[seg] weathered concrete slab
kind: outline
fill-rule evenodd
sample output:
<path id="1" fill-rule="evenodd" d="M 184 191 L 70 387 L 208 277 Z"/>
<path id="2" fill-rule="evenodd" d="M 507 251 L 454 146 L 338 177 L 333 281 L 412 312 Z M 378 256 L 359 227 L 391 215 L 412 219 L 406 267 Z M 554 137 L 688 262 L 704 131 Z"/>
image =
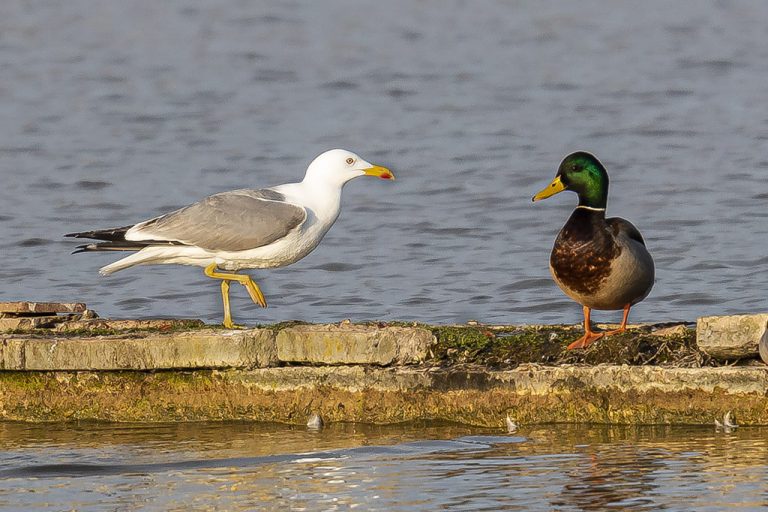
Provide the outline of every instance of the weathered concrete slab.
<path id="1" fill-rule="evenodd" d="M 716 359 L 725 360 L 733 360 L 758 356 L 759 346 L 759 341 L 768 328 L 768 313 L 760 314 L 703 317 L 698 319 L 697 324 L 696 340 L 699 349 Z"/>
<path id="2" fill-rule="evenodd" d="M 159 333 L 143 333 L 139 336 L 50 337 L 42 338 L 14 335 L 0 338 L 0 369 L 45 371 L 68 370 L 147 370 L 203 368 L 247 368 L 267 366 L 276 363 L 276 349 L 273 331 L 256 329 L 239 331 L 218 331 L 204 330 L 163 334 Z"/>
<path id="3" fill-rule="evenodd" d="M 579 366 L 549 367 L 530 365 L 506 371 L 406 368 L 382 368 L 359 366 L 263 368 L 252 370 L 207 370 L 176 372 L 0 372 L 0 419 L 34 421 L 87 420 L 138 421 L 248 420 L 303 424 L 310 413 L 317 412 L 327 421 L 349 421 L 388 423 L 422 419 L 439 419 L 486 426 L 503 426 L 507 413 L 521 424 L 552 422 L 592 422 L 622 424 L 710 424 L 730 409 L 740 425 L 768 424 L 768 367 L 729 367 L 692 369 L 614 366 L 583 367 Z"/>
<path id="4" fill-rule="evenodd" d="M 68 313 L 84 312 L 87 306 L 83 303 L 61 303 L 39 302 L 31 302 L 21 301 L 19 302 L 0 302 L 0 313 L 27 314 L 45 314 Z"/>
<path id="5" fill-rule="evenodd" d="M 205 325 L 203 321 L 195 319 L 157 319 L 135 320 L 117 320 L 96 318 L 95 319 L 77 320 L 73 320 L 58 324 L 53 328 L 57 332 L 92 332 L 115 331 L 148 330 L 168 331 L 197 328 L 201 328 Z"/>
<path id="6" fill-rule="evenodd" d="M 42 328 L 49 328 L 64 320 L 64 317 L 56 316 L 39 316 L 23 317 L 0 318 L 0 332 L 4 331 L 21 330 L 30 330 Z"/>
<path id="7" fill-rule="evenodd" d="M 282 329 L 277 335 L 277 356 L 280 361 L 295 363 L 346 364 L 368 364 L 381 365 L 417 363 L 426 359 L 429 349 L 436 341 L 431 331 L 423 328 L 411 327 L 382 327 L 349 324 L 303 325 Z"/>

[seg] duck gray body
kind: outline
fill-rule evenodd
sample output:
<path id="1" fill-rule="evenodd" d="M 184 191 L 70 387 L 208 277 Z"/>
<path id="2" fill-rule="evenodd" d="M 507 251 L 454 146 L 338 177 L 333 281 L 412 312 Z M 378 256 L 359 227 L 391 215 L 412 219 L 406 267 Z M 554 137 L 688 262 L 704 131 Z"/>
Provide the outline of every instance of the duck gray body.
<path id="1" fill-rule="evenodd" d="M 592 309 L 605 310 L 618 310 L 638 303 L 648 295 L 654 283 L 655 273 L 653 260 L 646 247 L 640 232 L 628 221 L 619 217 L 605 219 L 604 210 L 577 207 L 558 235 L 550 257 L 550 270 L 555 281 L 562 290 L 575 301 Z"/>

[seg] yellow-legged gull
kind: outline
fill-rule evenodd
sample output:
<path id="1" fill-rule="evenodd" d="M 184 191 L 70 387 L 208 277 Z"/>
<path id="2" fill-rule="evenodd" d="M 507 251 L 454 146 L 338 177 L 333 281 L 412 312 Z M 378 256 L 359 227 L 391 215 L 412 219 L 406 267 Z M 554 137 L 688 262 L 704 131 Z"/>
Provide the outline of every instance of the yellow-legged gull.
<path id="1" fill-rule="evenodd" d="M 339 148 L 320 154 L 308 167 L 303 181 L 261 189 L 243 189 L 214 194 L 198 202 L 170 213 L 135 224 L 117 228 L 71 233 L 64 236 L 95 239 L 101 241 L 79 246 L 75 252 L 96 251 L 138 251 L 133 254 L 101 268 L 99 273 L 106 275 L 140 264 L 183 264 L 203 267 L 206 275 L 220 280 L 224 311 L 224 327 L 233 328 L 229 302 L 229 281 L 237 281 L 245 287 L 253 301 L 263 307 L 267 305 L 263 294 L 250 276 L 233 273 L 241 269 L 282 267 L 301 259 L 315 248 L 339 215 L 342 187 L 351 179 L 365 175 L 394 180 L 394 174 L 384 167 L 373 165 L 351 152 Z"/>

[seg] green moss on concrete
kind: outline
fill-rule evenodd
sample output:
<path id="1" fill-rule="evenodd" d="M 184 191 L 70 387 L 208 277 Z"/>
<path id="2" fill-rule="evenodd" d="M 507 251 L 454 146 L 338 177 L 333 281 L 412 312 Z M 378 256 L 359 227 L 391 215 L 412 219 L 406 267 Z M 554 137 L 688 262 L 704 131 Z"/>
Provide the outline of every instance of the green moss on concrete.
<path id="1" fill-rule="evenodd" d="M 24 390 L 32 392 L 45 388 L 47 381 L 46 375 L 38 372 L 18 371 L 0 371 L 0 383 L 7 385 L 20 390 Z"/>
<path id="2" fill-rule="evenodd" d="M 255 328 L 272 330 L 275 334 L 285 329 L 298 326 L 305 325 L 310 325 L 309 322 L 294 320 L 289 321 L 285 321 L 272 324 L 256 324 Z"/>
<path id="3" fill-rule="evenodd" d="M 508 368 L 527 363 L 550 364 L 625 364 L 630 365 L 663 364 L 691 367 L 714 366 L 715 362 L 698 350 L 695 340 L 695 330 L 687 329 L 685 333 L 661 336 L 652 335 L 650 328 L 630 330 L 623 334 L 602 338 L 586 349 L 569 351 L 565 348 L 582 334 L 581 330 L 556 326 L 511 328 L 507 330 L 477 326 L 445 326 L 431 328 L 438 342 L 433 351 L 434 356 L 430 362 L 444 366 L 469 363 L 495 368 Z"/>
<path id="4" fill-rule="evenodd" d="M 461 351 L 467 355 L 475 355 L 491 348 L 493 344 L 494 334 L 490 331 L 479 327 L 469 326 L 446 326 L 432 328 L 433 335 L 437 338 L 438 344 L 438 350 L 443 349 L 442 352 L 455 351 Z"/>

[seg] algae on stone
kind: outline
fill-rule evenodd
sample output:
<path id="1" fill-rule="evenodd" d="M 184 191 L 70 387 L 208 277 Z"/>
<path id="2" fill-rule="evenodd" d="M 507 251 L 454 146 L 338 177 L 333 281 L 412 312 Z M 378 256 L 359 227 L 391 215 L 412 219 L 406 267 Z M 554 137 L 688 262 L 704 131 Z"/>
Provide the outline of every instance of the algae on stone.
<path id="1" fill-rule="evenodd" d="M 664 364 L 687 367 L 713 366 L 717 364 L 697 348 L 694 329 L 686 329 L 684 334 L 675 334 L 667 336 L 654 336 L 649 328 L 629 330 L 625 333 L 600 339 L 584 350 L 567 351 L 566 346 L 578 336 L 578 330 L 567 327 L 547 326 L 524 327 L 504 329 L 493 329 L 481 326 L 446 326 L 431 328 L 437 339 L 437 344 L 433 351 L 434 356 L 431 362 L 445 366 L 456 364 L 469 363 L 495 368 L 511 368 L 521 364 L 533 363 L 558 365 L 563 364 L 624 364 L 631 365 Z"/>
<path id="2" fill-rule="evenodd" d="M 390 423 L 423 419 L 439 419 L 477 425 L 497 426 L 508 413 L 522 424 L 549 422 L 596 422 L 622 424 L 682 423 L 711 424 L 713 419 L 732 409 L 741 424 L 768 424 L 768 373 L 761 368 L 736 367 L 695 369 L 640 366 L 601 366 L 525 367 L 504 371 L 406 368 L 292 367 L 219 371 L 213 370 L 146 372 L 0 372 L 0 418 L 8 420 L 39 421 L 83 420 L 144 421 L 251 420 L 303 424 L 310 412 L 318 412 L 328 421 L 351 421 L 371 423 Z"/>

